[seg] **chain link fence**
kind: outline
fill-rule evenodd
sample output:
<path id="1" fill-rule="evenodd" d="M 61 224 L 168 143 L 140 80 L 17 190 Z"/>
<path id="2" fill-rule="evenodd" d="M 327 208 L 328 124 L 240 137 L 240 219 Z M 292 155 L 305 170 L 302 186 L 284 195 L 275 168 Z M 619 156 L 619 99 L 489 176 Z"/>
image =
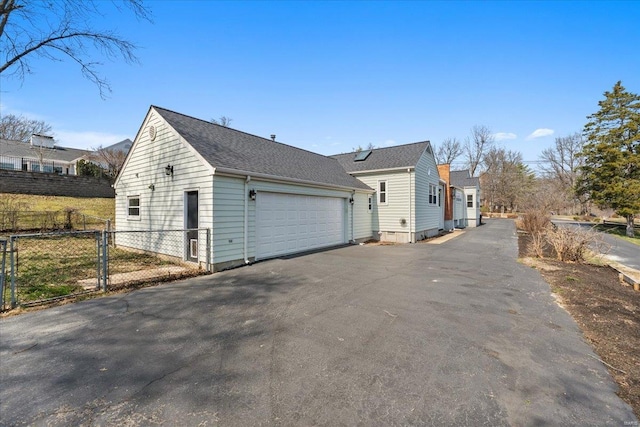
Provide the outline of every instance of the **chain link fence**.
<path id="1" fill-rule="evenodd" d="M 72 230 L 76 231 L 97 230 L 109 229 L 110 225 L 110 220 L 85 214 L 72 209 L 53 211 L 25 211 L 14 209 L 8 210 L 0 210 L 0 232 L 9 232 L 13 233 L 26 231 L 39 232 L 58 230 Z"/>
<path id="2" fill-rule="evenodd" d="M 5 284 L 2 288 L 2 310 L 22 306 L 30 306 L 54 301 L 60 299 L 103 291 L 110 291 L 144 284 L 177 279 L 207 273 L 211 264 L 210 249 L 210 234 L 208 229 L 188 230 L 126 231 L 102 231 L 47 233 L 12 235 L 6 240 L 0 240 L 0 284 Z"/>

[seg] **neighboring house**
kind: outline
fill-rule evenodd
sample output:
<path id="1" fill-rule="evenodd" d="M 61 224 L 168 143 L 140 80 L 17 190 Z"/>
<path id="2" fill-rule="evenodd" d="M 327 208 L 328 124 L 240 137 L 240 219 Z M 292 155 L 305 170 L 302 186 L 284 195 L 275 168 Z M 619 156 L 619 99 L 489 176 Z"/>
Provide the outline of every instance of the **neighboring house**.
<path id="1" fill-rule="evenodd" d="M 103 148 L 106 150 L 117 151 L 127 154 L 131 148 L 133 144 L 133 142 L 128 138 Z"/>
<path id="2" fill-rule="evenodd" d="M 71 175 L 76 175 L 76 165 L 77 161 L 86 157 L 90 152 L 86 150 L 56 146 L 52 137 L 46 137 L 38 135 L 33 135 L 29 143 L 18 141 L 0 139 L 0 169 L 17 170 L 36 172 L 44 172 Z"/>
<path id="3" fill-rule="evenodd" d="M 438 171 L 430 142 L 426 141 L 411 144 L 382 148 L 332 156 L 337 159 L 346 171 L 376 191 L 369 203 L 373 234 L 378 240 L 407 243 L 437 235 L 442 224 L 443 209 L 440 192 L 440 181 Z"/>
<path id="4" fill-rule="evenodd" d="M 464 220 L 467 227 L 475 227 L 479 225 L 481 221 L 480 216 L 480 181 L 478 177 L 472 177 L 469 170 L 450 171 L 450 179 L 451 185 L 463 190 L 463 200 Z"/>
<path id="5" fill-rule="evenodd" d="M 442 201 L 443 211 L 442 221 L 440 229 L 451 230 L 455 228 L 454 217 L 454 209 L 455 187 L 452 187 L 450 181 L 450 164 L 441 164 L 437 166 L 440 178 L 440 192 Z"/>
<path id="6" fill-rule="evenodd" d="M 211 247 L 207 248 L 198 235 L 187 232 L 178 247 L 156 241 L 136 244 L 127 239 L 127 233 L 116 233 L 116 244 L 157 252 L 203 264 L 214 271 L 272 257 L 370 239 L 372 235 L 370 199 L 373 189 L 347 173 L 335 159 L 153 106 L 147 113 L 114 185 L 116 192 L 116 227 L 118 231 L 207 228 L 211 230 Z M 387 193 L 390 201 L 400 194 Z"/>

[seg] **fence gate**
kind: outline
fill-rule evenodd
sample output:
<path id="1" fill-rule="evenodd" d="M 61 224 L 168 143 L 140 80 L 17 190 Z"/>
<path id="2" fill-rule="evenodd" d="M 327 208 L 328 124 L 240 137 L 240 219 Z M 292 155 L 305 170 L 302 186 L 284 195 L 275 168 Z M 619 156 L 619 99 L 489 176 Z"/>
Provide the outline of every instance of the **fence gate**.
<path id="1" fill-rule="evenodd" d="M 0 273 L 1 297 L 0 306 L 2 310 L 14 308 L 18 305 L 26 307 L 60 300 L 65 298 L 149 283 L 171 280 L 208 273 L 210 262 L 210 229 L 177 230 L 101 231 L 47 233 L 12 235 L 8 240 L 0 240 Z M 185 253 L 185 238 L 188 234 L 197 243 Z"/>

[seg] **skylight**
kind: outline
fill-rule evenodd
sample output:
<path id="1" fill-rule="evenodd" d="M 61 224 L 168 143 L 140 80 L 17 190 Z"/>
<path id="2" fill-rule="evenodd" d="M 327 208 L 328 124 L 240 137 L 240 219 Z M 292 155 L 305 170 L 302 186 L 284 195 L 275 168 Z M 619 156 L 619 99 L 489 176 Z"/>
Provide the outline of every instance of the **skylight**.
<path id="1" fill-rule="evenodd" d="M 354 159 L 354 162 L 364 161 L 367 157 L 371 154 L 372 150 L 364 150 L 357 153 Z"/>

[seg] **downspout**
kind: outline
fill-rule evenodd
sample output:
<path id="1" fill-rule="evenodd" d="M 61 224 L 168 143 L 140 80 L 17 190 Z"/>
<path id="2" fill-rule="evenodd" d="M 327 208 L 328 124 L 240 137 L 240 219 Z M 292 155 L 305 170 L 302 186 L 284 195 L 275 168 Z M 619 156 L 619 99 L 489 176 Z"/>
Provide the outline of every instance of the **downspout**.
<path id="1" fill-rule="evenodd" d="M 409 180 L 409 231 L 410 243 L 415 243 L 415 235 L 412 235 L 412 206 L 413 202 L 412 201 L 411 180 L 411 169 L 409 168 L 407 169 Z"/>
<path id="2" fill-rule="evenodd" d="M 248 183 L 250 182 L 251 178 L 248 174 L 244 183 L 244 219 L 243 246 L 244 260 L 245 264 L 249 264 L 250 262 L 248 258 L 248 201 L 249 197 L 248 192 Z"/>
<path id="3" fill-rule="evenodd" d="M 355 203 L 355 189 L 351 194 L 351 200 L 353 200 L 353 203 L 350 203 L 351 217 L 351 243 L 356 243 L 354 236 L 354 221 L 355 209 L 354 211 Z"/>

